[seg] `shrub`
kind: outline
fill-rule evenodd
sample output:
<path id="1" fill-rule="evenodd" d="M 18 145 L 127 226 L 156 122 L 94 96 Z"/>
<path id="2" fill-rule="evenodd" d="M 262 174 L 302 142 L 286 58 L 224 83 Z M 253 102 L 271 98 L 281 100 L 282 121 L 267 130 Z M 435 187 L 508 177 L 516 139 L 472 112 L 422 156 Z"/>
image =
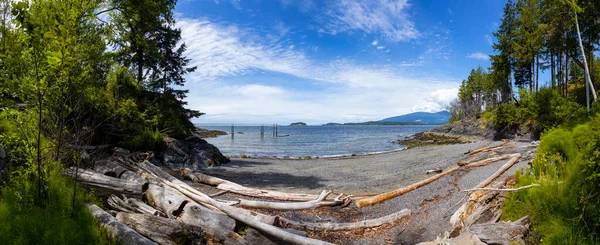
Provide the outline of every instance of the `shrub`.
<path id="1" fill-rule="evenodd" d="M 48 173 L 45 182 L 47 186 L 47 198 L 43 204 L 36 204 L 37 194 L 36 185 L 31 181 L 36 179 L 34 168 L 24 166 L 13 172 L 13 176 L 10 181 L 0 189 L 0 228 L 0 240 L 4 244 L 112 244 L 104 230 L 99 227 L 91 214 L 85 206 L 85 202 L 94 200 L 93 196 L 78 188 L 77 195 L 73 198 L 73 182 L 61 174 L 58 163 L 45 168 Z"/>
<path id="2" fill-rule="evenodd" d="M 536 94 L 531 94 L 525 90 L 520 90 L 519 93 L 520 100 L 518 104 L 503 104 L 494 109 L 490 121 L 498 130 L 510 129 L 514 130 L 520 127 L 525 127 L 532 128 L 534 132 L 544 132 L 550 129 L 566 123 L 572 122 L 583 116 L 585 112 L 584 108 L 578 104 L 561 97 L 557 91 L 549 88 L 542 88 Z"/>
<path id="3" fill-rule="evenodd" d="M 528 185 L 535 182 L 542 186 L 508 194 L 504 207 L 503 212 L 504 219 L 513 220 L 529 214 L 532 218 L 533 226 L 543 237 L 542 243 L 553 244 L 595 244 L 599 243 L 600 227 L 600 198 L 597 194 L 600 190 L 600 115 L 590 121 L 572 128 L 558 128 L 552 129 L 542 136 L 538 152 L 533 163 L 535 176 L 517 176 L 517 186 Z"/>
<path id="4" fill-rule="evenodd" d="M 164 143 L 165 135 L 161 134 L 157 129 L 153 131 L 147 129 L 136 135 L 127 137 L 123 143 L 122 141 L 122 145 L 126 148 L 133 151 L 144 150 L 156 150 L 160 148 L 160 145 Z"/>

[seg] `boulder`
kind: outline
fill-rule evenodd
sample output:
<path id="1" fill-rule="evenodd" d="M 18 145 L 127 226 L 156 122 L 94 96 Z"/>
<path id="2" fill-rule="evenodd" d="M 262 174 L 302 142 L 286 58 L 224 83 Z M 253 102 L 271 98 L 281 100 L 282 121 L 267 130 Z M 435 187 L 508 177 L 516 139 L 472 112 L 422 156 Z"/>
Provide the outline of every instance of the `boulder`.
<path id="1" fill-rule="evenodd" d="M 182 140 L 171 138 L 165 139 L 165 149 L 162 155 L 162 162 L 163 164 L 172 168 L 181 167 L 186 167 L 194 169 L 199 169 L 230 162 L 229 158 L 222 155 L 218 148 L 195 135 Z"/>

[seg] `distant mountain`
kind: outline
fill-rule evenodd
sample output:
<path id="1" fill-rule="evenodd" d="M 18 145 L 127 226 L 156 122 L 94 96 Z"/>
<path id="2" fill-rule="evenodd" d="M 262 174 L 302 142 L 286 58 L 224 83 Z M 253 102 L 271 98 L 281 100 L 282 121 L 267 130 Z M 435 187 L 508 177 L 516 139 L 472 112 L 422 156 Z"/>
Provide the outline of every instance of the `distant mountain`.
<path id="1" fill-rule="evenodd" d="M 408 114 L 387 118 L 377 122 L 386 123 L 401 123 L 406 124 L 404 123 L 425 124 L 445 124 L 449 121 L 451 114 L 447 111 L 441 111 L 436 113 L 420 112 L 416 112 Z"/>

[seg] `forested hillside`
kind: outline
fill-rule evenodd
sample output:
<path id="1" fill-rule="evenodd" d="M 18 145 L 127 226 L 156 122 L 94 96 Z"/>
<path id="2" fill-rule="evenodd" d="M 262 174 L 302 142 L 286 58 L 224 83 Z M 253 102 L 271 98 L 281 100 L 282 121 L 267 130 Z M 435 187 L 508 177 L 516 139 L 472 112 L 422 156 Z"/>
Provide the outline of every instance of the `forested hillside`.
<path id="1" fill-rule="evenodd" d="M 12 243 L 86 244 L 99 242 L 97 229 L 93 228 L 93 220 L 83 206 L 83 200 L 91 200 L 90 196 L 78 195 L 77 187 L 60 175 L 62 167 L 80 164 L 85 158 L 81 150 L 91 145 L 117 145 L 133 150 L 151 150 L 167 136 L 183 137 L 196 130 L 190 120 L 203 114 L 186 108 L 184 100 L 188 91 L 179 88 L 185 83 L 184 75 L 196 68 L 188 66 L 189 59 L 184 56 L 186 45 L 181 43 L 181 31 L 175 27 L 173 12 L 176 0 L 42 0 L 24 1 L 0 0 L 0 146 L 6 150 L 8 162 L 1 170 L 5 173 L 0 202 L 0 241 Z"/>
<path id="2" fill-rule="evenodd" d="M 591 101 L 595 101 L 595 92 L 600 76 L 600 61 L 594 54 L 600 43 L 600 24 L 597 19 L 600 14 L 600 3 L 595 1 L 547 0 L 521 0 L 514 2 L 509 0 L 506 4 L 500 26 L 494 34 L 496 41 L 493 46 L 495 53 L 490 56 L 491 64 L 489 68 L 478 67 L 472 70 L 467 79 L 462 82 L 457 99 L 449 107 L 453 120 L 484 118 L 489 120 L 500 131 L 522 126 L 538 133 L 563 123 L 571 121 L 583 115 L 586 107 L 586 88 Z"/>
<path id="3" fill-rule="evenodd" d="M 517 133 L 533 133 L 534 137 L 541 137 L 538 152 L 528 168 L 517 174 L 517 187 L 539 183 L 539 187 L 508 194 L 502 214 L 503 220 L 515 220 L 528 214 L 533 221 L 528 241 L 533 244 L 598 244 L 600 240 L 600 204 L 598 175 L 600 177 L 600 115 L 600 106 L 596 100 L 596 89 L 600 83 L 600 60 L 594 56 L 600 45 L 600 1 L 544 0 L 518 0 L 517 2 L 507 1 L 499 28 L 494 34 L 497 40 L 493 47 L 496 54 L 490 55 L 491 67 L 473 69 L 467 79 L 462 82 L 457 99 L 449 107 L 453 121 L 466 120 L 478 120 L 489 123 L 495 128 L 499 137 L 509 137 Z"/>

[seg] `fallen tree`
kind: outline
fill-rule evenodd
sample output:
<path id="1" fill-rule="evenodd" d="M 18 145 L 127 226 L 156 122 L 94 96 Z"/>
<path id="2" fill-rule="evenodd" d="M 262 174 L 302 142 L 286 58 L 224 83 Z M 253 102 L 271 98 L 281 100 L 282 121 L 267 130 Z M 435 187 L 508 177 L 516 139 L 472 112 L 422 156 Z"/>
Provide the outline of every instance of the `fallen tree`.
<path id="1" fill-rule="evenodd" d="M 193 181 L 214 186 L 218 189 L 246 196 L 254 197 L 267 198 L 285 201 L 311 201 L 317 199 L 318 195 L 295 193 L 290 193 L 275 191 L 252 188 L 243 186 L 233 182 L 215 177 L 196 172 L 192 172 L 189 168 L 182 168 L 180 171 L 182 176 Z"/>
<path id="2" fill-rule="evenodd" d="M 127 163 L 127 166 L 150 182 L 156 184 L 161 185 L 175 189 L 194 201 L 208 204 L 222 211 L 230 217 L 243 223 L 259 231 L 286 242 L 297 244 L 332 244 L 327 242 L 322 241 L 301 236 L 288 232 L 272 225 L 266 224 L 257 220 L 253 217 L 248 215 L 245 213 L 237 212 L 236 209 L 213 199 L 207 195 L 195 189 L 178 179 L 163 171 L 159 168 L 146 161 L 135 164 L 131 162 Z"/>
<path id="3" fill-rule="evenodd" d="M 473 150 L 468 151 L 463 154 L 466 154 L 473 155 L 477 153 L 485 151 L 499 148 L 505 145 L 511 141 L 508 140 L 503 140 L 499 145 L 493 146 L 488 146 Z"/>
<path id="4" fill-rule="evenodd" d="M 443 172 L 426 179 L 418 182 L 387 193 L 380 194 L 375 196 L 357 200 L 355 202 L 357 207 L 362 208 L 360 207 L 371 206 L 404 194 L 426 185 L 442 177 L 458 170 L 462 167 L 460 166 L 456 166 Z"/>
<path id="5" fill-rule="evenodd" d="M 401 188 L 393 191 L 381 194 L 366 198 L 360 199 L 355 201 L 357 207 L 362 208 L 360 207 L 371 206 L 382 202 L 399 196 L 429 184 L 437 180 L 442 177 L 458 170 L 464 166 L 469 168 L 482 166 L 505 159 L 512 156 L 514 160 L 514 158 L 520 156 L 520 154 L 511 154 L 513 155 L 508 155 L 486 159 L 480 161 L 465 165 L 461 166 L 462 165 L 456 166 L 443 172 L 418 182 Z M 504 165 L 501 169 L 506 167 Z M 507 170 L 505 169 L 502 173 Z"/>
<path id="6" fill-rule="evenodd" d="M 341 194 L 333 200 L 331 201 L 324 200 L 333 192 L 329 191 L 323 190 L 317 199 L 311 201 L 303 202 L 271 202 L 250 200 L 240 199 L 240 206 L 248 208 L 268 209 L 273 210 L 285 210 L 287 211 L 296 210 L 313 209 L 326 206 L 335 206 L 343 204 L 347 198 L 340 198 L 344 195 Z"/>
<path id="7" fill-rule="evenodd" d="M 191 225 L 172 219 L 146 214 L 131 213 L 119 212 L 116 216 L 117 220 L 129 226 L 141 234 L 160 244 L 170 245 L 191 243 L 196 240 L 202 240 L 204 237 L 204 233 L 201 227 Z"/>
<path id="8" fill-rule="evenodd" d="M 513 157 L 493 174 L 481 182 L 476 187 L 472 188 L 476 191 L 471 191 L 467 193 L 468 201 L 461 206 L 452 216 L 450 219 L 450 223 L 453 236 L 457 235 L 464 227 L 467 227 L 473 224 L 487 222 L 496 222 L 500 217 L 502 210 L 500 205 L 504 197 L 501 193 L 503 191 L 482 191 L 481 189 L 486 187 L 511 167 L 518 162 L 521 156 L 518 154 Z"/>
<path id="9" fill-rule="evenodd" d="M 277 221 L 284 225 L 287 225 L 308 230 L 316 231 L 321 230 L 328 230 L 332 231 L 341 230 L 348 230 L 370 228 L 377 227 L 386 224 L 390 224 L 400 220 L 405 217 L 410 216 L 411 212 L 409 209 L 403 209 L 403 210 L 378 218 L 347 223 L 319 223 L 305 222 L 295 221 L 280 217 L 277 217 Z"/>
<path id="10" fill-rule="evenodd" d="M 111 237 L 119 244 L 129 244 L 150 245 L 154 245 L 158 244 L 154 242 L 136 232 L 132 229 L 120 222 L 111 215 L 92 203 L 87 203 L 86 206 L 90 210 L 92 214 L 98 221 L 102 227 L 109 231 Z"/>
<path id="11" fill-rule="evenodd" d="M 67 171 L 63 171 L 63 174 L 73 178 L 76 176 L 76 180 L 83 183 L 87 186 L 103 190 L 106 190 L 112 193 L 123 194 L 131 196 L 140 196 L 142 193 L 142 186 L 145 184 L 143 183 L 131 180 L 117 178 L 105 175 L 92 171 L 75 167 L 70 167 Z"/>

